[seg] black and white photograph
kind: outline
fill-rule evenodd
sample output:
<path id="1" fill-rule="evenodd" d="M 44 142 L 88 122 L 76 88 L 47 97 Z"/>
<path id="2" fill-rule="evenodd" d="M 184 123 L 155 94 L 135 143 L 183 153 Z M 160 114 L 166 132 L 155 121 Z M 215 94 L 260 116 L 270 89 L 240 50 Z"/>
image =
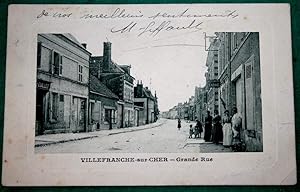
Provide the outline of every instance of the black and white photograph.
<path id="1" fill-rule="evenodd" d="M 121 38 L 106 39 L 96 36 L 91 36 L 87 33 L 78 35 L 70 33 L 58 34 L 37 34 L 37 72 L 35 150 L 38 153 L 115 152 L 138 153 L 174 153 L 255 152 L 263 152 L 263 144 L 261 102 L 261 91 L 259 37 L 259 32 L 215 32 L 210 34 L 194 29 L 192 34 L 164 39 L 158 39 L 156 44 L 150 43 L 146 46 L 137 42 L 129 41 L 125 44 Z M 188 40 L 189 36 L 193 36 L 193 42 Z M 200 37 L 195 41 L 194 35 Z M 104 38 L 108 35 L 102 34 Z"/>
<path id="2" fill-rule="evenodd" d="M 2 184 L 9 186 L 163 186 L 190 185 L 294 185 L 297 181 L 297 174 L 295 152 L 295 139 L 293 91 L 293 77 L 290 24 L 290 8 L 288 4 L 118 4 L 92 5 L 21 5 L 10 5 L 8 10 L 6 78 L 5 83 L 5 110 L 3 140 Z"/>

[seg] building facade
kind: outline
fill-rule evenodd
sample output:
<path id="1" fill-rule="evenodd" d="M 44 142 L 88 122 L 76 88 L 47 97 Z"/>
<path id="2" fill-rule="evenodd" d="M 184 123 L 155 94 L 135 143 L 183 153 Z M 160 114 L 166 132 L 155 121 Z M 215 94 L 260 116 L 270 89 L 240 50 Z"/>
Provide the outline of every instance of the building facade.
<path id="1" fill-rule="evenodd" d="M 194 100 L 195 106 L 195 118 L 196 116 L 198 120 L 204 123 L 205 118 L 207 109 L 206 88 L 207 87 L 195 87 L 195 96 Z"/>
<path id="2" fill-rule="evenodd" d="M 37 75 L 36 106 L 36 135 L 40 135 L 49 133 L 72 132 L 80 132 L 87 131 L 88 127 L 87 121 L 88 115 L 88 98 L 89 92 L 88 88 L 89 70 L 89 59 L 91 54 L 70 34 L 38 34 L 37 39 Z"/>
<path id="3" fill-rule="evenodd" d="M 134 89 L 134 104 L 137 106 L 142 107 L 139 111 L 139 125 L 142 125 L 151 123 L 156 122 L 157 118 L 158 120 L 158 116 L 157 112 L 158 108 L 156 108 L 157 104 L 157 97 L 153 95 L 148 87 L 143 87 L 143 84 L 138 82 L 135 88 Z"/>
<path id="4" fill-rule="evenodd" d="M 119 97 L 116 95 L 109 89 L 96 77 L 92 75 L 90 75 L 90 82 L 89 111 L 89 123 L 90 127 L 89 131 L 92 131 L 104 129 L 109 129 L 118 128 L 118 105 Z"/>
<path id="5" fill-rule="evenodd" d="M 98 78 L 100 81 L 116 95 L 119 97 L 117 113 L 118 115 L 118 120 L 117 127 L 130 127 L 135 125 L 135 120 L 134 97 L 134 78 L 130 74 L 130 65 L 119 65 L 111 60 L 111 42 L 104 42 L 103 56 L 95 56 L 91 57 L 90 66 L 91 74 Z"/>
<path id="6" fill-rule="evenodd" d="M 245 142 L 247 151 L 263 151 L 262 123 L 262 115 L 261 92 L 260 58 L 259 51 L 259 32 L 245 32 L 243 33 L 229 33 L 230 43 L 230 76 L 231 86 L 230 93 L 232 98 L 232 106 L 236 106 L 243 119 L 242 132 L 242 138 Z"/>
<path id="7" fill-rule="evenodd" d="M 206 76 L 207 92 L 207 110 L 208 110 L 213 114 L 215 110 L 219 110 L 219 94 L 218 87 L 212 86 L 216 82 L 218 81 L 219 72 L 218 59 L 218 49 L 220 42 L 217 40 L 213 40 L 210 44 L 206 62 L 207 70 Z"/>
<path id="8" fill-rule="evenodd" d="M 262 126 L 262 116 L 261 93 L 260 59 L 259 50 L 259 33 L 255 32 L 224 32 L 222 33 L 216 33 L 217 37 L 213 42 L 213 46 L 217 45 L 218 59 L 218 76 L 217 78 L 220 85 L 218 89 L 218 108 L 222 115 L 225 109 L 228 109 L 232 115 L 232 111 L 233 107 L 236 107 L 242 118 L 242 123 L 241 138 L 246 147 L 246 151 L 263 151 Z M 212 95 L 208 95 L 208 99 L 212 99 Z M 214 55 L 216 51 L 212 51 Z"/>

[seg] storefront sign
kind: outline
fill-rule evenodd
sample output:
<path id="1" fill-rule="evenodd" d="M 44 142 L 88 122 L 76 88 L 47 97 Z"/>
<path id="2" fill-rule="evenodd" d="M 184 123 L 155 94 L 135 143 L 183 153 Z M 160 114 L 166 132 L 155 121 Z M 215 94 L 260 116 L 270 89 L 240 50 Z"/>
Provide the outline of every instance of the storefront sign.
<path id="1" fill-rule="evenodd" d="M 49 82 L 41 81 L 37 81 L 37 88 L 40 89 L 49 90 L 50 86 L 50 83 Z"/>
<path id="2" fill-rule="evenodd" d="M 218 80 L 208 80 L 208 86 L 211 88 L 219 88 L 220 86 L 220 81 Z"/>

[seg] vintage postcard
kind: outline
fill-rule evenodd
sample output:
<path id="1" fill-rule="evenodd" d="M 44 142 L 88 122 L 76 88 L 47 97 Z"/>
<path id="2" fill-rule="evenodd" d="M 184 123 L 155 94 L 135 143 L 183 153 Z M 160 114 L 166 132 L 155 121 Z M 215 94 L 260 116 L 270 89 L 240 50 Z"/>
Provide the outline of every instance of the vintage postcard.
<path id="1" fill-rule="evenodd" d="M 295 137 L 290 18 L 289 4 L 176 4 L 144 5 L 9 5 L 6 76 L 5 119 L 2 184 L 9 186 L 68 186 L 93 185 L 98 186 L 153 185 L 296 185 Z"/>

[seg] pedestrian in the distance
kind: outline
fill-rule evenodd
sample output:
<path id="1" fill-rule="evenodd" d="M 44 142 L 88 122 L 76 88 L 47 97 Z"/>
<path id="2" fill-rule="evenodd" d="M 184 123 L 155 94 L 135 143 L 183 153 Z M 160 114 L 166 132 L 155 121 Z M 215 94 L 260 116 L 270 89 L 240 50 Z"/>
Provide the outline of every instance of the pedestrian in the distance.
<path id="1" fill-rule="evenodd" d="M 178 120 L 178 127 L 177 125 L 178 129 L 179 131 L 181 127 L 181 121 L 179 117 Z"/>
<path id="2" fill-rule="evenodd" d="M 210 115 L 210 111 L 207 111 L 207 116 L 205 118 L 205 128 L 204 139 L 206 142 L 210 141 L 211 137 L 212 121 L 212 116 Z"/>
<path id="3" fill-rule="evenodd" d="M 221 121 L 221 116 L 218 114 L 218 110 L 215 110 L 214 112 L 214 116 L 212 122 L 213 120 L 213 128 L 212 137 L 213 135 L 212 139 L 215 144 L 218 144 L 221 140 L 222 142 L 223 136 Z"/>
<path id="4" fill-rule="evenodd" d="M 225 110 L 222 122 L 223 122 L 223 146 L 226 147 L 230 147 L 232 143 L 232 133 L 231 122 L 231 118 L 229 114 L 229 111 L 227 110 Z"/>

